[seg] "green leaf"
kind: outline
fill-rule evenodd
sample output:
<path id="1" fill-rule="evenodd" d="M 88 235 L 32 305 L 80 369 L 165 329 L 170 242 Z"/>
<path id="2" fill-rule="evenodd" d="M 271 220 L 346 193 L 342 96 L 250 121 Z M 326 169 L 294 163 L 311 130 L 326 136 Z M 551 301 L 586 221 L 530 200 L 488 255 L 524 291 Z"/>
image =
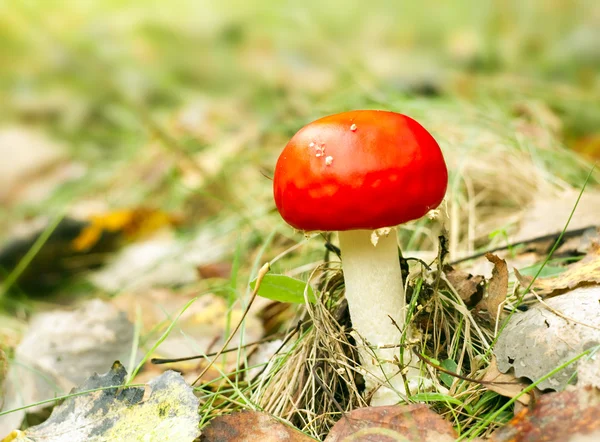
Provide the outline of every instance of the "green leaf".
<path id="1" fill-rule="evenodd" d="M 457 373 L 457 365 L 455 361 L 451 359 L 445 359 L 441 364 L 442 367 L 450 372 Z M 452 384 L 455 378 L 447 373 L 442 372 L 440 375 L 440 379 L 447 387 L 451 387 Z"/>
<path id="2" fill-rule="evenodd" d="M 281 302 L 298 303 L 304 303 L 304 293 L 306 288 L 309 301 L 315 303 L 315 297 L 312 288 L 307 282 L 283 275 L 273 274 L 267 274 L 264 277 L 259 288 L 258 295 L 265 298 Z M 256 279 L 249 283 L 253 290 L 256 285 Z"/>
<path id="3" fill-rule="evenodd" d="M 545 265 L 541 272 L 538 276 L 542 278 L 545 277 L 555 276 L 566 271 L 567 269 L 566 267 L 562 267 L 547 265 Z M 542 263 L 536 265 L 524 268 L 519 271 L 523 276 L 535 276 L 539 270 L 542 265 Z"/>

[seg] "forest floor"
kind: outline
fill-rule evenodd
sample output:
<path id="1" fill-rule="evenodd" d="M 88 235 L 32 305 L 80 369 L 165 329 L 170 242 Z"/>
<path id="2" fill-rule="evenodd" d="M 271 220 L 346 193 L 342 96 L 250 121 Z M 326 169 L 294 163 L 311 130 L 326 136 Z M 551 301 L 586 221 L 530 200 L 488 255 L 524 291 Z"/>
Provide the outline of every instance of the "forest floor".
<path id="1" fill-rule="evenodd" d="M 368 13 L 341 0 L 302 2 L 302 6 L 268 1 L 83 2 L 70 0 L 60 2 L 0 2 L 0 7 L 0 247 L 0 436 L 10 440 L 75 440 L 84 425 L 63 407 L 106 406 L 111 424 L 80 440 L 127 440 L 118 422 L 146 422 L 161 440 L 213 439 L 228 429 L 255 428 L 257 434 L 295 427 L 294 440 L 324 440 L 344 413 L 367 406 L 345 305 L 335 234 L 306 237 L 285 224 L 272 201 L 272 177 L 277 156 L 296 130 L 322 116 L 353 109 L 384 109 L 412 116 L 432 133 L 443 150 L 450 173 L 447 195 L 436 218 L 426 217 L 398 228 L 400 247 L 410 266 L 407 288 L 416 340 L 410 343 L 433 387 L 414 392 L 404 401 L 432 407 L 400 410 L 412 429 L 434 440 L 486 438 L 517 415 L 495 438 L 503 441 L 525 424 L 520 410 L 554 419 L 532 405 L 556 394 L 579 393 L 569 415 L 582 428 L 590 427 L 572 416 L 600 403 L 594 395 L 583 399 L 580 392 L 600 383 L 579 372 L 579 383 L 560 393 L 541 393 L 566 388 L 535 388 L 596 349 L 578 346 L 571 362 L 549 360 L 534 372 L 503 369 L 496 344 L 513 317 L 582 285 L 595 286 L 600 205 L 600 173 L 593 165 L 600 155 L 600 8 L 587 1 L 494 2 L 475 10 L 464 0 L 401 8 L 387 0 L 370 1 Z M 56 400 L 75 388 L 95 393 L 146 385 L 158 392 L 165 386 L 174 396 L 138 398 L 138 413 L 118 405 L 120 396 L 70 395 L 59 407 Z M 167 403 L 180 421 L 163 426 L 139 410 Z M 400 430 L 374 410 L 355 419 L 376 432 Z M 533 349 L 523 344 L 524 358 L 545 360 L 553 344 L 550 338 Z M 151 358 L 178 358 L 199 354 L 201 358 L 159 365 Z M 422 426 L 419 413 L 437 413 L 444 421 L 431 423 Z M 263 413 L 224 421 L 221 416 L 242 410 Z M 359 430 L 341 428 L 327 440 L 341 440 Z M 303 302 L 307 280 L 317 302 Z M 589 326 L 592 317 L 568 317 L 572 322 Z M 169 368 L 183 377 L 164 377 Z M 534 329 L 519 344 L 539 335 Z M 270 262 L 268 277 L 260 272 Z"/>

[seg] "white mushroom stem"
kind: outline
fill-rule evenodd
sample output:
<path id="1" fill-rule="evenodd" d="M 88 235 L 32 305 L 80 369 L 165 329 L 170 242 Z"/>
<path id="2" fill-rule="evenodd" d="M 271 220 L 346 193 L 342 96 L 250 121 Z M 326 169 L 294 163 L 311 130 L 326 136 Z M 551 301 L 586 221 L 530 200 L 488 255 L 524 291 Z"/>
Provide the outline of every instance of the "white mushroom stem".
<path id="1" fill-rule="evenodd" d="M 400 368 L 391 361 L 400 359 L 401 347 L 372 349 L 368 347 L 400 345 L 401 331 L 405 326 L 405 296 L 399 260 L 396 232 L 394 228 L 388 235 L 380 236 L 375 246 L 372 240 L 373 231 L 367 230 L 339 231 L 339 238 L 345 284 L 345 293 L 354 330 L 360 335 L 357 340 L 362 365 L 366 372 L 366 381 L 367 393 L 382 385 L 373 395 L 370 405 L 388 405 L 397 403 L 406 392 L 402 376 L 398 374 Z M 419 372 L 415 367 L 409 367 L 405 373 L 411 391 L 417 385 Z M 406 365 L 411 361 L 410 352 L 405 350 L 403 359 Z"/>

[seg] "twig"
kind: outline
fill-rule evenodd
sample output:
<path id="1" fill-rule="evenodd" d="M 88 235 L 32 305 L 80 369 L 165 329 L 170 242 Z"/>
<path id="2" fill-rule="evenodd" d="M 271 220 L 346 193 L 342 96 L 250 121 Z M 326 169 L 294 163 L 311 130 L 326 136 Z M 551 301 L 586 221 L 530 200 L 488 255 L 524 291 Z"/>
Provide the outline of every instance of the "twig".
<path id="1" fill-rule="evenodd" d="M 485 381 L 481 380 L 467 377 L 451 371 L 446 369 L 441 366 L 434 363 L 430 360 L 422 355 L 413 348 L 413 353 L 423 362 L 438 371 L 459 379 L 464 381 L 478 384 L 483 385 L 515 385 L 519 383 L 517 381 L 513 382 L 507 382 Z"/>
<path id="2" fill-rule="evenodd" d="M 448 264 L 454 265 L 484 256 L 488 253 L 494 253 L 500 251 L 509 249 L 517 246 L 550 240 L 554 240 L 561 235 L 561 231 L 532 238 L 525 240 L 519 241 L 473 254 L 453 261 Z M 596 228 L 596 225 L 590 225 L 586 227 L 565 231 L 562 237 L 564 239 L 579 236 L 589 229 Z"/>
<path id="3" fill-rule="evenodd" d="M 335 398 L 333 394 L 329 388 L 319 376 L 316 371 L 317 369 L 313 367 L 312 373 L 314 378 L 321 388 L 329 398 L 334 406 L 343 417 L 345 413 L 339 402 Z M 322 368 L 321 371 L 322 373 Z"/>
<path id="4" fill-rule="evenodd" d="M 206 354 L 175 358 L 153 358 L 149 361 L 155 365 L 188 361 L 190 360 L 201 359 L 214 356 L 218 354 L 218 352 L 213 352 Z M 226 349 L 221 351 L 221 354 L 232 352 L 241 349 L 273 341 L 282 337 L 282 334 L 275 334 L 250 343 Z"/>

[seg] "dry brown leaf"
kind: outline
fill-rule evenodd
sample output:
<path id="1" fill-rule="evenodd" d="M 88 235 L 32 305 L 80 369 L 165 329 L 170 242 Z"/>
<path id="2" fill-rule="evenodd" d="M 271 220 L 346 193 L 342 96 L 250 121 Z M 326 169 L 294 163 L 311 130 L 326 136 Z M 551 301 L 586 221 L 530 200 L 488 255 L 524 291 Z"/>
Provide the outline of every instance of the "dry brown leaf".
<path id="1" fill-rule="evenodd" d="M 534 277 L 530 276 L 522 275 L 518 270 L 517 268 L 513 268 L 514 273 L 517 280 L 521 286 L 521 287 L 525 288 L 529 287 L 532 283 Z"/>
<path id="2" fill-rule="evenodd" d="M 311 442 L 314 440 L 305 435 L 292 427 L 277 420 L 266 413 L 250 411 L 243 411 L 243 412 L 220 416 L 213 419 L 207 427 L 202 430 L 200 441 L 207 442 Z"/>
<path id="3" fill-rule="evenodd" d="M 502 373 L 498 370 L 496 358 L 492 356 L 492 360 L 482 380 L 485 384 L 486 388 L 499 394 L 506 397 L 513 398 L 522 392 L 522 390 L 528 385 L 519 381 L 513 374 L 506 374 Z M 528 405 L 531 398 L 529 394 L 524 394 L 517 399 L 522 405 Z"/>
<path id="4" fill-rule="evenodd" d="M 521 275 L 517 270 L 515 274 L 522 287 L 531 287 L 538 295 L 547 296 L 558 294 L 565 290 L 570 290 L 585 284 L 600 284 L 600 244 L 594 244 L 587 255 L 583 259 L 576 263 L 569 266 L 566 271 L 556 276 L 543 278 L 538 278 L 531 284 L 532 278 Z"/>
<path id="5" fill-rule="evenodd" d="M 577 387 L 585 387 L 589 386 L 598 389 L 600 392 L 600 359 L 596 354 L 588 358 L 584 358 L 579 361 L 577 365 Z"/>
<path id="6" fill-rule="evenodd" d="M 220 261 L 221 262 L 208 263 L 201 265 L 197 267 L 198 274 L 202 279 L 217 278 L 221 278 L 226 279 L 230 277 L 232 268 L 232 264 L 230 262 L 226 262 Z"/>
<path id="7" fill-rule="evenodd" d="M 89 300 L 76 309 L 59 309 L 35 314 L 31 319 L 29 329 L 14 352 L 14 361 L 11 365 L 6 380 L 5 410 L 14 409 L 65 393 L 82 382 L 93 373 L 102 371 L 116 360 L 126 360 L 130 357 L 134 328 L 125 315 L 113 306 L 100 300 Z M 0 433 L 18 427 L 24 416 L 24 411 L 0 416 Z M 41 410 L 46 405 L 40 405 L 27 410 L 32 412 Z"/>
<path id="8" fill-rule="evenodd" d="M 549 442 L 594 441 L 600 440 L 600 394 L 596 389 L 587 388 L 543 395 L 537 402 L 533 410 L 525 409 L 518 414 L 505 426 L 496 431 L 490 440 L 493 442 L 545 441 Z"/>
<path id="9" fill-rule="evenodd" d="M 506 261 L 491 253 L 486 253 L 486 259 L 494 265 L 491 278 L 488 285 L 487 291 L 477 306 L 478 310 L 484 310 L 488 312 L 495 321 L 500 313 L 500 307 L 506 299 L 508 288 L 508 270 Z"/>
<path id="10" fill-rule="evenodd" d="M 451 424 L 423 404 L 410 404 L 412 405 L 359 408 L 347 414 L 336 423 L 327 437 L 325 442 L 348 442 L 352 441 L 371 442 L 379 442 L 389 440 L 400 440 L 408 442 L 435 442 L 454 441 L 457 436 Z"/>
<path id="11" fill-rule="evenodd" d="M 467 306 L 471 306 L 480 301 L 483 295 L 483 286 L 482 284 L 485 278 L 483 276 L 479 275 L 474 276 L 470 273 L 455 269 L 447 264 L 444 268 L 444 272 L 449 282 Z"/>

